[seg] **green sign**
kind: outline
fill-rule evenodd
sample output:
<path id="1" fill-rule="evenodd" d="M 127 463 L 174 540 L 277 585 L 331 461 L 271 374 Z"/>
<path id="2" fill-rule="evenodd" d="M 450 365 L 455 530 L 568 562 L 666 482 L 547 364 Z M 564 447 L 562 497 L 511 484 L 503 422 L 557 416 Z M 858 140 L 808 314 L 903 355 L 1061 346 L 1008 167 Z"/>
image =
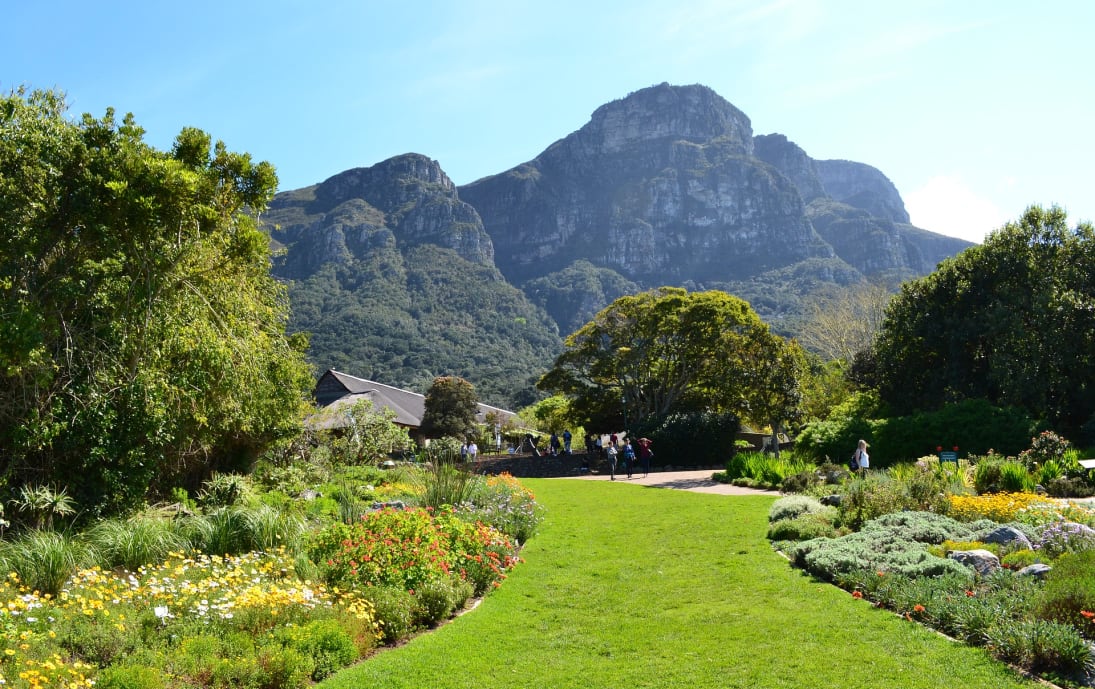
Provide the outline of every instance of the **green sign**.
<path id="1" fill-rule="evenodd" d="M 940 451 L 939 454 L 940 462 L 951 462 L 958 463 L 958 453 L 954 451 Z"/>

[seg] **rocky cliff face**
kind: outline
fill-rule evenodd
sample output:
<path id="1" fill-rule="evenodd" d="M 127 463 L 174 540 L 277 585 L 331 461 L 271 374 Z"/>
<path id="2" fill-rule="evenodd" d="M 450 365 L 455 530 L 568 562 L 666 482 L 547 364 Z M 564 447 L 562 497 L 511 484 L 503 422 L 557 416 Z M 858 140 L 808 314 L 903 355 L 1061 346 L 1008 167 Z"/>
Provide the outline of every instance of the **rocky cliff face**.
<path id="1" fill-rule="evenodd" d="M 279 194 L 263 219 L 281 252 L 273 270 L 290 284 L 294 328 L 313 332 L 313 362 L 393 384 L 420 388 L 438 373 L 462 374 L 482 389 L 503 396 L 538 375 L 559 347 L 559 333 L 570 333 L 615 298 L 649 287 L 678 284 L 690 289 L 724 289 L 746 298 L 761 315 L 788 333 L 809 295 L 874 278 L 895 282 L 932 271 L 938 262 L 970 244 L 912 227 L 898 191 L 879 170 L 857 162 L 815 159 L 780 133 L 754 137 L 749 118 L 709 88 L 661 84 L 599 107 L 585 126 L 551 145 L 533 160 L 458 189 L 435 161 L 418 154 L 401 155 L 370 167 L 344 171 L 315 186 Z"/>
<path id="2" fill-rule="evenodd" d="M 807 155 L 805 151 L 781 134 L 755 136 L 754 147 L 756 157 L 775 167 L 795 185 L 803 201 L 807 204 L 817 198 L 825 197 L 827 194 L 819 176 L 816 162 Z"/>
<path id="3" fill-rule="evenodd" d="M 585 127 L 551 146 L 536 159 L 507 172 L 459 188 L 462 196 L 478 209 L 495 244 L 499 266 L 509 280 L 519 283 L 563 269 L 580 257 L 644 285 L 680 284 L 686 281 L 709 281 L 758 273 L 771 268 L 832 253 L 807 222 L 801 196 L 789 179 L 753 155 L 752 129 L 748 117 L 706 87 L 660 85 L 600 107 Z"/>
<path id="4" fill-rule="evenodd" d="M 458 197 L 456 187 L 435 161 L 419 154 L 405 154 L 366 168 L 353 169 L 338 174 L 318 185 L 276 196 L 265 218 L 268 224 L 276 227 L 272 237 L 287 248 L 287 253 L 279 264 L 279 273 L 288 278 L 310 274 L 326 263 L 345 263 L 355 258 L 362 258 L 378 247 L 394 243 L 404 248 L 425 244 L 450 248 L 469 262 L 494 267 L 494 247 L 476 210 Z"/>
<path id="5" fill-rule="evenodd" d="M 834 200 L 868 211 L 871 215 L 881 218 L 887 218 L 897 223 L 909 224 L 910 219 L 899 193 L 890 180 L 880 171 L 866 164 L 843 160 L 817 160 L 817 170 L 826 194 Z"/>

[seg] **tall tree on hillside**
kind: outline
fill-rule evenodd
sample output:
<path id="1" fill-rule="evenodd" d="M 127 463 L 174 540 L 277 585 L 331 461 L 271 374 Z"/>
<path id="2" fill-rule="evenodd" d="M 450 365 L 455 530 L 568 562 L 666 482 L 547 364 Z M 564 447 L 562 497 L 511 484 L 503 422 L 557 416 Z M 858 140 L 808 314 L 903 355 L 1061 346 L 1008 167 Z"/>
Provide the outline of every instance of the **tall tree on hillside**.
<path id="1" fill-rule="evenodd" d="M 268 274 L 268 240 L 256 229 L 253 217 L 271 198 L 277 182 L 273 166 L 230 151 L 199 130 L 183 129 L 169 154 L 148 146 L 131 115 L 117 122 L 111 109 L 100 119 L 69 120 L 61 93 L 20 90 L 0 98 L 0 328 L 0 449 L 2 481 L 9 491 L 28 484 L 63 483 L 85 515 L 121 510 L 143 500 L 148 487 L 197 482 L 210 471 L 245 467 L 267 444 L 297 428 L 311 377 L 302 355 L 304 340 L 285 337 L 287 305 L 284 290 Z"/>
<path id="2" fill-rule="evenodd" d="M 782 340 L 773 334 L 746 302 L 720 291 L 690 293 L 680 288 L 665 287 L 617 299 L 566 340 L 566 349 L 540 381 L 539 388 L 570 395 L 574 413 L 587 421 L 589 428 L 618 428 L 680 412 L 707 410 L 734 413 L 743 418 L 754 418 L 754 413 L 767 415 L 773 407 L 761 391 L 771 383 L 782 347 Z"/>
<path id="3" fill-rule="evenodd" d="M 874 350 L 877 382 L 883 400 L 898 413 L 935 409 L 955 400 L 983 398 L 999 406 L 1015 406 L 1052 424 L 1057 430 L 1077 438 L 1087 425 L 1086 441 L 1095 440 L 1090 431 L 1095 423 L 1095 269 L 1095 228 L 1087 222 L 1070 229 L 1063 209 L 1032 206 L 1019 219 L 992 233 L 984 243 L 942 263 L 932 275 L 906 284 L 890 306 Z"/>
<path id="4" fill-rule="evenodd" d="M 478 410 L 478 399 L 473 385 L 464 379 L 453 376 L 436 377 L 425 395 L 425 408 L 421 426 L 422 432 L 433 438 L 449 436 L 460 438 L 475 432 L 475 421 Z"/>
<path id="5" fill-rule="evenodd" d="M 820 294 L 807 306 L 804 323 L 800 329 L 799 340 L 804 347 L 818 354 L 825 360 L 841 360 L 850 365 L 859 353 L 870 348 L 882 324 L 887 306 L 893 297 L 893 291 L 880 284 L 861 283 L 838 290 L 834 293 Z"/>

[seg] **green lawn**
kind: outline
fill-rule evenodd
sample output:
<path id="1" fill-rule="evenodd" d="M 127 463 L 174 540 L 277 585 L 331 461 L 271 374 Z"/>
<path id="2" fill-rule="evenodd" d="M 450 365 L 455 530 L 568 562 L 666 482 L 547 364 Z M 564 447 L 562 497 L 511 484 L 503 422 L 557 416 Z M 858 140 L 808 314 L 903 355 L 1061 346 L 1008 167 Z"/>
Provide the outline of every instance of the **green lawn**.
<path id="1" fill-rule="evenodd" d="M 397 649 L 388 650 L 331 678 L 323 687 L 560 688 L 678 687 L 692 689 L 739 687 L 851 688 L 1033 687 L 979 650 L 962 646 L 798 572 L 770 548 L 765 538 L 768 508 L 774 498 L 710 495 L 598 481 L 526 480 L 549 511 L 544 525 L 522 554 L 526 561 L 476 610 Z"/>

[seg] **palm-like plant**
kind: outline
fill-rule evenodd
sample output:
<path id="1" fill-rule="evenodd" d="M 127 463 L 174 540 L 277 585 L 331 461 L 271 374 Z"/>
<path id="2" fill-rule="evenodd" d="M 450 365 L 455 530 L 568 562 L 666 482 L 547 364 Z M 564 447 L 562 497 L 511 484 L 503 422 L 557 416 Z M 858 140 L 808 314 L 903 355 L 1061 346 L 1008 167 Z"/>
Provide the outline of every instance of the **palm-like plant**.
<path id="1" fill-rule="evenodd" d="M 76 503 L 67 493 L 67 489 L 56 490 L 48 485 L 25 485 L 20 487 L 19 495 L 10 502 L 20 513 L 25 513 L 28 525 L 35 530 L 52 530 L 54 518 L 71 516 L 76 513 Z"/>

